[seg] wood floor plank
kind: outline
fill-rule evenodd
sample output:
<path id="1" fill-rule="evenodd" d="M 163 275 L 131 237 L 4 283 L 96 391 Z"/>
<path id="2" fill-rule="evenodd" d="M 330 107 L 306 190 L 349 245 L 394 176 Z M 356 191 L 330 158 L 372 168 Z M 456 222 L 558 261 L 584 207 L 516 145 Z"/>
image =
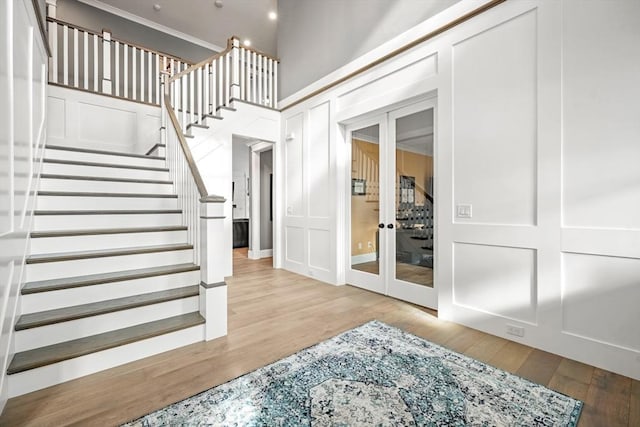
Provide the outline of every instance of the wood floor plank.
<path id="1" fill-rule="evenodd" d="M 237 377 L 373 319 L 377 319 L 438 344 L 486 361 L 491 365 L 538 381 L 566 394 L 585 400 L 585 408 L 578 427 L 623 425 L 638 426 L 640 391 L 638 382 L 525 346 L 439 319 L 436 312 L 351 286 L 332 286 L 282 270 L 272 270 L 271 259 L 247 260 L 245 250 L 234 250 L 234 277 L 227 278 L 229 302 L 229 336 L 207 342 L 197 343 L 9 400 L 0 418 L 0 425 L 56 425 L 117 425 Z"/>

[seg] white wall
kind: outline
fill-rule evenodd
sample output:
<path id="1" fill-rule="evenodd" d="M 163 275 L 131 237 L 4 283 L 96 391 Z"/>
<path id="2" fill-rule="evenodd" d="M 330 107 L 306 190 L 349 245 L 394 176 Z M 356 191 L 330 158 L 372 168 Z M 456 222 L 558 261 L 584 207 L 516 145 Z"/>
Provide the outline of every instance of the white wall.
<path id="1" fill-rule="evenodd" d="M 235 102 L 234 106 L 237 111 L 222 110 L 218 113 L 223 115 L 223 120 L 213 120 L 209 123 L 210 128 L 206 130 L 196 128 L 192 129 L 195 137 L 187 139 L 195 161 L 209 193 L 225 197 L 227 201 L 224 206 L 224 236 L 225 242 L 223 246 L 230 249 L 219 264 L 224 276 L 231 276 L 233 271 L 232 262 L 232 210 L 231 199 L 233 162 L 232 157 L 232 141 L 234 136 L 239 136 L 246 140 L 258 140 L 275 142 L 279 139 L 280 115 L 278 111 L 263 108 L 241 102 Z"/>
<path id="2" fill-rule="evenodd" d="M 137 153 L 143 154 L 160 141 L 160 107 L 77 90 L 50 85 L 48 93 L 48 140 L 50 144 Z"/>
<path id="3" fill-rule="evenodd" d="M 278 0 L 278 13 L 277 54 L 280 60 L 280 99 L 285 98 L 345 64 L 355 59 L 381 44 L 452 5 L 460 0 L 351 0 L 347 1 L 335 0 Z"/>
<path id="4" fill-rule="evenodd" d="M 440 317 L 629 376 L 640 380 L 640 310 L 636 309 L 640 296 L 640 198 L 639 194 L 640 122 L 640 3 L 632 0 L 600 1 L 510 0 L 403 54 L 305 102 L 282 112 L 282 142 L 276 153 L 283 166 L 283 230 L 275 237 L 281 241 L 283 267 L 336 284 L 344 283 L 346 226 L 344 208 L 348 188 L 344 126 L 365 115 L 386 111 L 418 99 L 437 96 L 435 163 L 436 220 L 435 277 Z M 481 2 L 465 0 L 377 49 L 379 57 L 479 6 Z M 472 219 L 455 217 L 456 204 L 472 204 Z M 524 338 L 506 335 L 507 324 L 524 328 Z M 340 69 L 343 74 L 367 64 L 360 59 Z M 292 96 L 283 105 L 296 101 Z"/>
<path id="5" fill-rule="evenodd" d="M 31 1 L 0 1 L 0 211 L 0 413 L 7 400 L 6 369 L 14 353 L 12 342 L 13 329 L 17 313 L 18 294 L 23 282 L 24 262 L 28 247 L 28 235 L 34 203 L 32 193 L 37 187 L 40 164 L 46 132 L 46 54 Z"/>

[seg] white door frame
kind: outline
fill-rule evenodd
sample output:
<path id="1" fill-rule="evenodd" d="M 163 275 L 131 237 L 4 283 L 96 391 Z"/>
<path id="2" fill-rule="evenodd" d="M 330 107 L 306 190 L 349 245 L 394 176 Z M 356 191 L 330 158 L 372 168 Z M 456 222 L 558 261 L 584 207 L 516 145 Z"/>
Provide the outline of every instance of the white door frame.
<path id="1" fill-rule="evenodd" d="M 248 259 L 259 259 L 273 256 L 273 249 L 267 250 L 262 250 L 260 241 L 261 229 L 260 221 L 261 217 L 260 212 L 260 188 L 261 184 L 260 173 L 260 153 L 274 149 L 274 143 L 262 141 L 260 141 L 250 146 L 251 151 L 250 162 L 250 214 L 249 237 L 249 242 Z"/>
<path id="2" fill-rule="evenodd" d="M 391 189 L 395 187 L 395 173 L 389 173 L 389 168 L 395 169 L 395 139 L 393 145 L 388 141 L 396 135 L 390 135 L 389 123 L 397 117 L 428 109 L 434 109 L 434 159 L 433 166 L 434 180 L 436 182 L 438 172 L 437 149 L 437 99 L 434 95 L 427 98 L 385 108 L 383 113 L 373 113 L 360 120 L 344 123 L 345 161 L 346 174 L 342 188 L 344 196 L 344 240 L 343 251 L 345 259 L 344 264 L 344 272 L 345 282 L 376 292 L 392 296 L 417 304 L 437 309 L 437 292 L 436 273 L 434 277 L 433 289 L 395 279 L 395 262 L 390 265 L 389 259 L 392 249 L 395 257 L 395 230 L 391 233 L 387 230 L 380 234 L 379 241 L 380 262 L 378 275 L 351 269 L 351 137 L 352 131 L 376 124 L 380 124 L 380 181 L 385 180 L 380 193 L 380 208 L 379 222 L 385 225 L 396 222 L 395 213 L 394 193 Z M 434 274 L 439 257 L 437 242 L 438 236 L 438 223 L 437 212 L 434 210 Z M 437 199 L 437 186 L 434 181 L 434 200 Z M 393 161 L 384 161 L 384 157 L 392 156 Z"/>

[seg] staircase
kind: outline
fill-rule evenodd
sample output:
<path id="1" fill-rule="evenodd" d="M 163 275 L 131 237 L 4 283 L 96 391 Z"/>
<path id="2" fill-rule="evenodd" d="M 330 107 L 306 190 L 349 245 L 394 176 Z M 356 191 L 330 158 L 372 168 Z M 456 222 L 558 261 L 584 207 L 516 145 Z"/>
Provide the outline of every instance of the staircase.
<path id="1" fill-rule="evenodd" d="M 9 394 L 15 396 L 195 342 L 203 341 L 204 319 L 199 313 L 200 267 L 194 263 L 194 252 L 178 206 L 178 200 L 163 157 L 138 155 L 49 145 L 46 149 L 34 216 L 30 255 L 26 262 L 26 283 L 20 294 L 21 314 L 15 325 L 15 355 L 8 368 Z"/>

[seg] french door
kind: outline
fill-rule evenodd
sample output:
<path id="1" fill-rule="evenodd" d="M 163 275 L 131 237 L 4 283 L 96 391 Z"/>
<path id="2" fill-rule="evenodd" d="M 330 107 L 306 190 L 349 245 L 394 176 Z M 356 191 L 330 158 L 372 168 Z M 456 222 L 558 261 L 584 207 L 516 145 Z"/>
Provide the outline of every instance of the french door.
<path id="1" fill-rule="evenodd" d="M 434 203 L 434 175 L 435 101 L 426 101 L 370 118 L 349 126 L 347 130 L 350 147 L 347 213 L 348 220 L 347 259 L 346 277 L 347 283 L 427 307 L 437 308 L 437 294 L 433 278 L 435 238 Z"/>

